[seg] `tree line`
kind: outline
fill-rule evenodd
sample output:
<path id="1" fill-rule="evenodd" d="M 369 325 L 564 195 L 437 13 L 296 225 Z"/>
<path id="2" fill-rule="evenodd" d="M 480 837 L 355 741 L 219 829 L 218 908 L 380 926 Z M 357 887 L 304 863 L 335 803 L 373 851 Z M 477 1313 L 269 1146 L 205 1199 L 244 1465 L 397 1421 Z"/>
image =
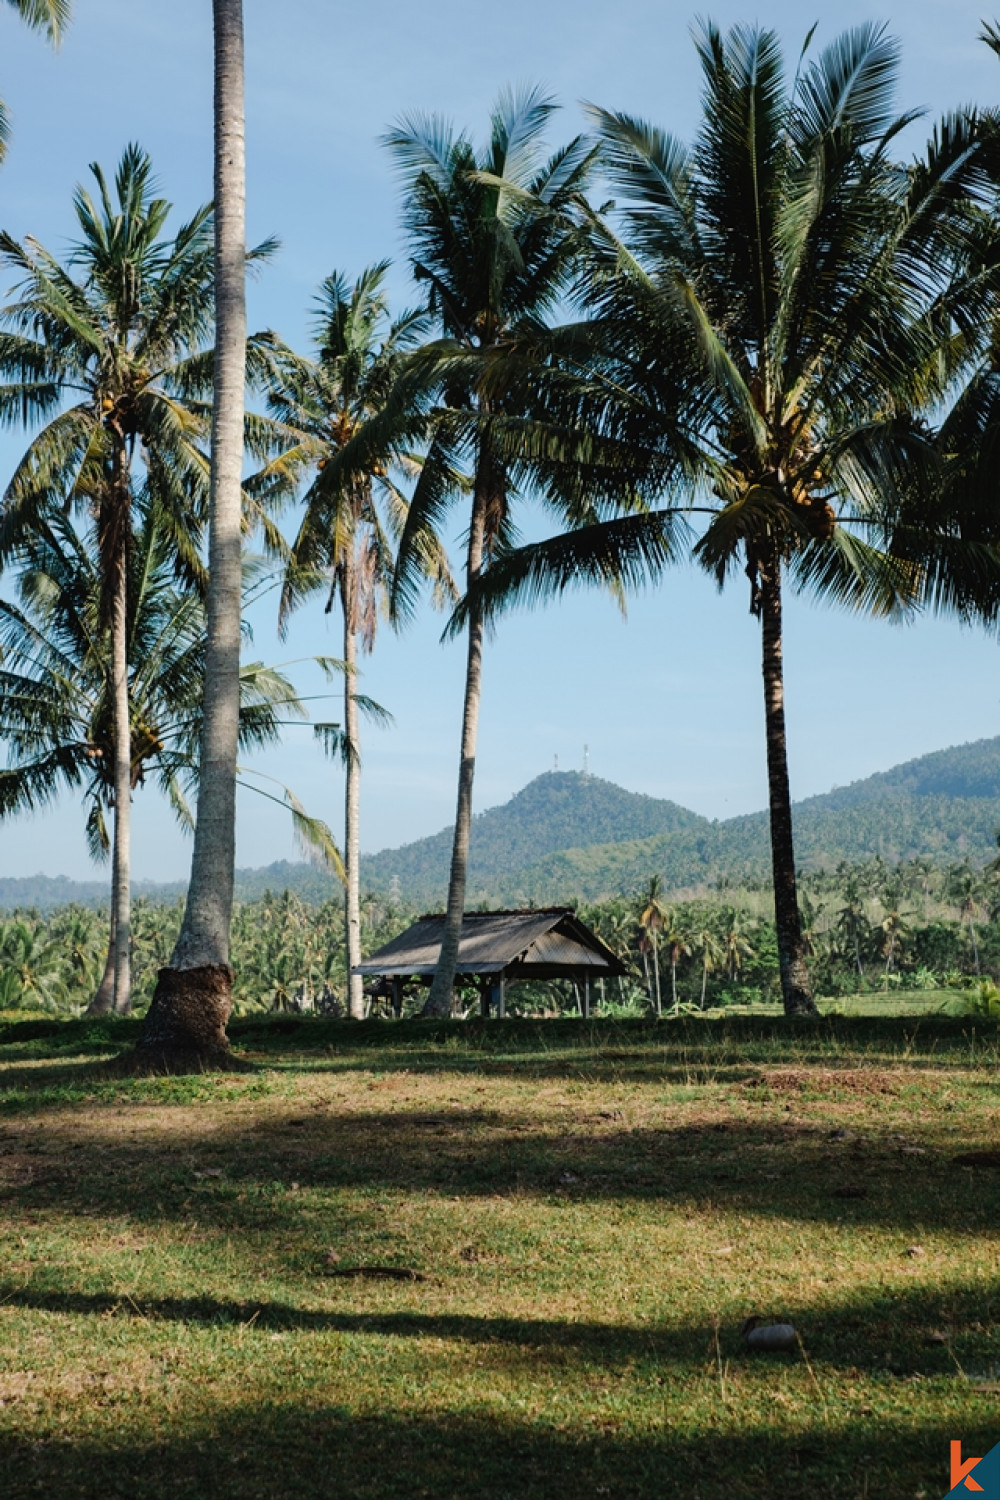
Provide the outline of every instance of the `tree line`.
<path id="1" fill-rule="evenodd" d="M 10 762 L 0 776 L 0 812 L 38 805 L 67 783 L 85 788 L 94 843 L 112 855 L 111 1004 L 126 1008 L 130 982 L 129 808 L 135 784 L 153 763 L 181 815 L 194 791 L 192 876 L 177 941 L 159 976 L 140 1050 L 148 1065 L 227 1060 L 236 793 L 240 736 L 270 733 L 302 706 L 281 670 L 259 677 L 249 705 L 239 651 L 251 537 L 280 578 L 279 621 L 316 594 L 342 617 L 342 722 L 314 726 L 345 767 L 346 847 L 335 852 L 327 828 L 284 792 L 301 831 L 344 869 L 346 972 L 360 959 L 359 714 L 385 715 L 357 692 L 358 653 L 372 648 L 380 614 L 401 626 L 430 592 L 467 648 L 456 813 L 444 939 L 425 1011 L 450 1012 L 466 882 L 485 634 L 508 608 L 558 599 L 569 586 L 595 585 L 620 598 L 690 557 L 719 583 L 743 586 L 761 634 L 775 938 L 783 1002 L 788 1013 L 815 1011 L 793 842 L 784 712 L 783 601 L 789 589 L 885 618 L 936 608 L 993 627 L 1000 591 L 994 446 L 998 425 L 1000 115 L 965 108 L 935 122 L 923 152 L 905 159 L 899 137 L 917 118 L 895 106 L 899 48 L 882 26 L 860 26 L 787 69 L 777 34 L 758 27 L 696 29 L 704 114 L 691 144 L 626 113 L 590 107 L 588 131 L 553 149 L 554 102 L 538 87 L 502 92 L 481 145 L 435 116 L 403 116 L 384 138 L 400 179 L 416 308 L 391 315 L 383 264 L 326 280 L 316 297 L 314 348 L 301 355 L 270 330 L 247 336 L 246 265 L 272 249 L 244 244 L 242 4 L 216 0 L 216 198 L 167 238 L 168 203 L 154 195 L 149 158 L 131 146 L 110 183 L 98 167 L 73 202 L 81 238 L 63 262 L 36 244 L 0 237 L 0 255 L 19 282 L 0 314 L 0 401 L 6 421 L 38 428 L 7 487 L 0 516 L 0 558 L 16 579 L 20 604 L 5 606 L 3 734 Z M 161 560 L 177 605 L 202 610 L 188 688 L 158 714 L 152 754 L 139 694 L 136 625 L 141 609 L 143 544 Z M 63 652 L 99 687 L 71 755 L 53 727 L 64 707 L 39 641 L 42 620 L 65 616 L 59 570 L 78 550 L 89 570 L 85 634 Z M 464 522 L 467 550 L 456 582 L 444 551 L 444 523 L 454 511 Z M 517 515 L 529 500 L 544 506 L 552 535 L 520 545 Z M 64 12 L 22 0 L 26 19 L 54 28 Z M 362 1013 L 360 984 L 348 982 L 350 1013 Z M 982 40 L 1000 53 L 1000 33 L 987 25 Z M 671 987 L 685 954 L 673 944 Z"/>
<path id="2" fill-rule="evenodd" d="M 958 1000 L 1000 979 L 1000 875 L 995 865 L 980 871 L 963 862 L 944 868 L 921 858 L 892 867 L 878 859 L 801 876 L 801 917 L 813 985 L 829 1004 L 845 997 L 903 991 L 954 991 Z M 580 905 L 577 912 L 622 961 L 625 973 L 598 986 L 593 998 L 596 1014 L 641 1015 L 774 1003 L 782 996 L 771 884 L 723 881 L 693 896 L 667 898 L 654 875 L 636 895 Z M 234 905 L 234 1003 L 240 1011 L 274 1010 L 339 1018 L 348 1015 L 350 991 L 343 903 L 335 897 L 314 903 L 286 890 Z M 0 914 L 0 1009 L 71 1016 L 93 1011 L 92 995 L 106 975 L 106 916 L 100 909 L 69 905 L 44 914 L 30 908 Z M 155 903 L 143 898 L 133 908 L 132 947 L 136 1003 L 149 1004 L 159 968 L 167 962 L 180 927 L 184 901 Z M 359 902 L 359 934 L 364 957 L 398 935 L 418 913 L 384 894 L 366 893 Z M 554 1014 L 578 1011 L 582 998 L 569 981 L 515 983 L 508 990 L 510 1014 Z M 479 990 L 473 980 L 458 982 L 459 1007 L 478 1014 Z M 362 1015 L 387 1014 L 389 1002 L 370 988 L 362 996 Z M 425 990 L 415 985 L 405 995 L 405 1013 L 413 1014 L 423 1006 Z"/>

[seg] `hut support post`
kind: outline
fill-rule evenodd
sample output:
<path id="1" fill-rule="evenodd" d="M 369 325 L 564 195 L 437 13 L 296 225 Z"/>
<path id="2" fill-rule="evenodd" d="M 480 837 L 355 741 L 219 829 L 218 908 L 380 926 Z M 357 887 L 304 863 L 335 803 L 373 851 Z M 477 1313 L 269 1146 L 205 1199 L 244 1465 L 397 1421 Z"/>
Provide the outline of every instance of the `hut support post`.
<path id="1" fill-rule="evenodd" d="M 491 1007 L 498 1019 L 503 1019 L 505 1015 L 505 981 L 502 974 L 496 974 L 488 983 L 488 987 L 485 992 L 487 997 L 486 1002 L 486 1014 L 490 1013 Z"/>
<path id="2" fill-rule="evenodd" d="M 394 1014 L 397 1018 L 401 1018 L 403 1009 L 403 980 L 395 977 L 392 981 L 392 1006 Z"/>
<path id="3" fill-rule="evenodd" d="M 485 978 L 481 981 L 480 990 L 480 997 L 481 1015 L 483 1019 L 489 1019 L 491 1008 L 491 1000 L 493 989 L 493 981 L 489 978 Z"/>
<path id="4" fill-rule="evenodd" d="M 592 984 L 591 977 L 588 975 L 583 978 L 582 985 L 582 991 L 581 1014 L 583 1019 L 589 1019 L 591 1014 Z"/>

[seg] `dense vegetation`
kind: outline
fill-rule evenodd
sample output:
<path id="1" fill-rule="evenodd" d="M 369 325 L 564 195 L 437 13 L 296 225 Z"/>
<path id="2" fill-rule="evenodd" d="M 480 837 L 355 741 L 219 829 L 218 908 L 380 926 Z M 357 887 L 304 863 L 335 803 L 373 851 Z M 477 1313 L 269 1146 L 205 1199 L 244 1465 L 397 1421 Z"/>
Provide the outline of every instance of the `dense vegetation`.
<path id="1" fill-rule="evenodd" d="M 858 995 L 945 991 L 989 1015 L 998 1003 L 989 985 L 1000 978 L 1000 876 L 992 866 L 980 872 L 966 863 L 944 868 L 919 859 L 892 866 L 879 859 L 802 877 L 802 918 L 816 992 L 830 1001 Z M 777 1003 L 781 997 L 772 897 L 766 880 L 741 886 L 725 880 L 688 898 L 667 897 L 655 876 L 635 896 L 579 905 L 578 911 L 626 964 L 626 977 L 605 982 L 597 996 L 598 1008 L 608 1015 Z M 288 889 L 236 904 L 233 937 L 238 1010 L 315 1010 L 335 1017 L 346 1011 L 346 964 L 341 902 L 328 894 L 313 903 Z M 89 1003 L 104 961 L 107 915 L 96 907 L 70 906 L 43 912 L 26 907 L 0 918 L 0 1009 L 77 1014 Z M 146 1005 L 179 929 L 183 903 L 137 901 L 133 950 L 137 1002 Z M 362 901 L 362 947 L 367 955 L 404 929 L 417 913 L 413 908 L 370 892 Z M 512 1014 L 552 1014 L 577 1011 L 581 999 L 571 983 L 554 982 L 511 986 L 507 1004 Z M 406 1014 L 413 1014 L 423 998 L 417 988 L 407 995 Z M 464 1006 L 475 1009 L 475 987 L 460 990 Z M 389 1012 L 383 1002 L 367 1002 L 378 1011 Z"/>

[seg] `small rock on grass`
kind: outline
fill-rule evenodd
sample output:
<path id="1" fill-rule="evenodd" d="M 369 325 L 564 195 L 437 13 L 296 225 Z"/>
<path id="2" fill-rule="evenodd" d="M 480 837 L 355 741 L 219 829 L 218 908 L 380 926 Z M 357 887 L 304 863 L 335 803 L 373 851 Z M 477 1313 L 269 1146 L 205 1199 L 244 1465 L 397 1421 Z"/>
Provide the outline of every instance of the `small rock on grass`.
<path id="1" fill-rule="evenodd" d="M 756 1352 L 783 1352 L 795 1349 L 798 1342 L 798 1335 L 793 1324 L 782 1322 L 761 1325 L 756 1317 L 749 1317 L 743 1325 L 741 1332 L 749 1349 Z"/>

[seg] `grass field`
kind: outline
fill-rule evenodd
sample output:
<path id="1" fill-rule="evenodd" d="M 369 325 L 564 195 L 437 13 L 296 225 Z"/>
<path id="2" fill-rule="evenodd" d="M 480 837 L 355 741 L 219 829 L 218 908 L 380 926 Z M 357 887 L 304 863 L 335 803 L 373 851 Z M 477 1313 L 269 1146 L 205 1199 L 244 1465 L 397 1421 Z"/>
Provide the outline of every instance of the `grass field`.
<path id="1" fill-rule="evenodd" d="M 760 1017 L 649 1023 L 342 1024 L 278 1019 L 234 1023 L 234 1042 L 258 1064 L 254 1075 L 123 1082 L 101 1075 L 99 1061 L 132 1036 L 135 1023 L 27 1022 L 0 1029 L 0 1494 L 59 1497 L 511 1496 L 876 1497 L 936 1500 L 948 1490 L 948 1441 L 980 1455 L 1000 1439 L 1000 1169 L 956 1164 L 956 1154 L 998 1149 L 997 1026 L 933 1018 L 828 1018 L 813 1026 Z M 738 1331 L 749 1314 L 793 1319 L 802 1345 L 789 1355 L 750 1355 Z"/>
<path id="2" fill-rule="evenodd" d="M 963 1015 L 968 1009 L 972 990 L 939 989 L 927 990 L 891 989 L 829 998 L 819 997 L 816 1004 L 824 1016 L 877 1016 L 924 1017 L 934 1015 Z M 783 1005 L 777 1001 L 770 1004 L 757 1004 L 746 1007 L 732 1005 L 727 1008 L 729 1015 L 778 1016 L 783 1014 Z M 721 1016 L 723 1011 L 710 1012 L 715 1016 Z"/>

